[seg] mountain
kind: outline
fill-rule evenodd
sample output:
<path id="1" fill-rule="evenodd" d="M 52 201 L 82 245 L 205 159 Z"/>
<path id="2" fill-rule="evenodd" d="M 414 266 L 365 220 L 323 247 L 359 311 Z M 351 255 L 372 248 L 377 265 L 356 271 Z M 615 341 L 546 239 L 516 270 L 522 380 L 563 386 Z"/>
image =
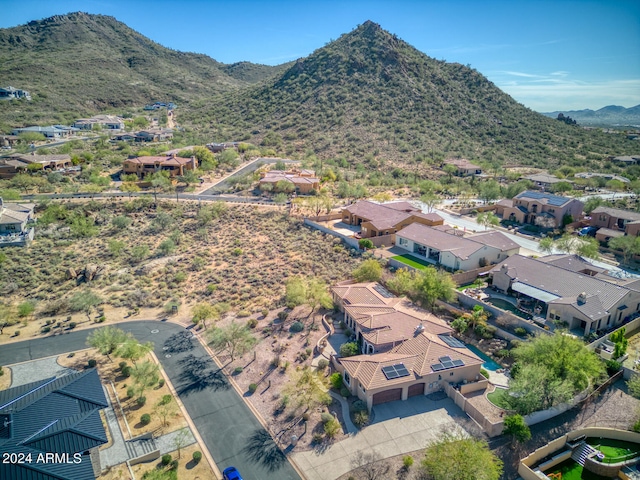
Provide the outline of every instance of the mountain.
<path id="1" fill-rule="evenodd" d="M 395 171 L 398 177 L 421 172 L 429 176 L 430 166 L 454 155 L 490 166 L 517 165 L 556 166 L 560 164 L 585 165 L 593 168 L 608 155 L 634 154 L 623 136 L 590 131 L 543 116 L 519 104 L 474 69 L 464 65 L 435 60 L 369 20 L 297 62 L 274 67 L 241 62 L 226 66 L 204 55 L 172 51 L 150 40 L 111 17 L 74 12 L 0 31 L 0 77 L 4 84 L 31 91 L 33 101 L 0 102 L 0 131 L 24 124 L 67 123 L 80 116 L 104 110 L 122 114 L 151 101 L 173 101 L 179 105 L 178 119 L 194 141 L 242 140 L 273 148 L 280 154 L 304 156 L 312 154 L 361 169 Z"/>
<path id="2" fill-rule="evenodd" d="M 244 139 L 267 146 L 287 145 L 289 154 L 311 152 L 326 158 L 342 158 L 349 163 L 364 163 L 373 169 L 400 166 L 410 170 L 418 169 L 415 159 L 425 163 L 436 163 L 445 157 L 459 156 L 495 164 L 533 164 L 542 166 L 581 160 L 590 155 L 599 157 L 620 152 L 617 138 L 567 125 L 530 110 L 512 99 L 477 71 L 464 65 L 436 60 L 419 51 L 373 22 L 367 21 L 356 29 L 299 60 L 279 76 L 260 85 L 237 91 L 218 100 L 191 110 L 183 117 L 196 126 L 199 121 L 204 129 L 219 128 L 217 141 L 244 135 Z"/>
<path id="3" fill-rule="evenodd" d="M 595 111 L 590 109 L 579 110 L 575 111 L 560 111 L 544 113 L 542 114 L 549 117 L 556 118 L 561 113 L 572 118 L 582 125 L 599 126 L 619 126 L 632 126 L 636 128 L 640 128 L 640 105 L 628 108 L 620 106 L 610 105 Z"/>
<path id="4" fill-rule="evenodd" d="M 180 105 L 195 99 L 207 98 L 215 94 L 239 88 L 268 77 L 281 71 L 276 67 L 246 63 L 225 66 L 205 55 L 175 51 L 164 47 L 143 36 L 112 17 L 78 12 L 30 22 L 25 25 L 0 30 L 0 78 L 5 86 L 11 85 L 31 92 L 34 101 L 27 105 L 18 105 L 14 102 L 1 102 L 0 115 L 5 121 L 26 122 L 48 117 L 64 119 L 74 118 L 80 113 L 91 113 L 104 109 L 143 105 L 155 101 L 172 101 Z"/>

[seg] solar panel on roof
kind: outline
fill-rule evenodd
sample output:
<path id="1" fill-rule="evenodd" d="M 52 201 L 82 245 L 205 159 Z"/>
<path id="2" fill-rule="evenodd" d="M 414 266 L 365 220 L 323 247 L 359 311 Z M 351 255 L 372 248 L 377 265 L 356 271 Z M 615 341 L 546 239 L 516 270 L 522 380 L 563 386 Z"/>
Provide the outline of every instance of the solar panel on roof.
<path id="1" fill-rule="evenodd" d="M 464 366 L 464 362 L 460 359 L 452 360 L 448 357 L 442 357 L 439 359 L 441 363 L 432 364 L 431 367 L 432 371 L 437 372 L 442 370 L 446 370 L 462 366 Z"/>
<path id="2" fill-rule="evenodd" d="M 442 356 L 444 357 L 439 357 L 439 360 L 440 362 L 451 361 L 451 358 L 448 356 Z"/>
<path id="3" fill-rule="evenodd" d="M 441 363 L 445 369 L 453 368 L 453 362 L 449 361 L 445 361 Z"/>
<path id="4" fill-rule="evenodd" d="M 439 364 L 432 364 L 431 367 L 434 372 L 441 371 L 439 370 L 444 370 L 444 368 L 441 364 L 437 363 Z"/>
<path id="5" fill-rule="evenodd" d="M 454 367 L 463 366 L 464 366 L 464 364 L 463 360 L 457 359 L 456 360 L 452 360 L 454 361 L 452 362 Z"/>
<path id="6" fill-rule="evenodd" d="M 548 204 L 555 206 L 561 206 L 565 204 L 569 200 L 567 197 L 563 197 L 542 192 L 526 191 L 518 196 L 540 200 L 541 199 L 546 199 Z"/>
<path id="7" fill-rule="evenodd" d="M 388 290 L 381 285 L 377 284 L 373 286 L 373 289 L 385 298 L 392 298 L 395 296 L 388 291 Z"/>
<path id="8" fill-rule="evenodd" d="M 386 366 L 381 369 L 385 376 L 389 380 L 401 377 L 408 376 L 409 372 L 406 367 L 402 364 L 394 364 L 396 365 Z"/>
<path id="9" fill-rule="evenodd" d="M 453 348 L 465 348 L 465 347 L 464 343 L 463 343 L 454 337 L 447 335 L 439 335 L 440 338 L 449 346 Z"/>

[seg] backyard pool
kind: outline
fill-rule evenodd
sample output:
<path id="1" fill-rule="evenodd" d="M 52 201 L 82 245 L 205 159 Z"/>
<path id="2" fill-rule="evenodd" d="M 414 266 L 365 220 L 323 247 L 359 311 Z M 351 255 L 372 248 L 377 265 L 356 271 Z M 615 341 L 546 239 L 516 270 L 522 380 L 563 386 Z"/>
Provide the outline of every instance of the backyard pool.
<path id="1" fill-rule="evenodd" d="M 496 362 L 483 352 L 479 350 L 479 349 L 472 345 L 466 345 L 466 347 L 478 356 L 484 361 L 482 367 L 487 370 L 494 371 L 504 367 L 502 367 Z"/>
<path id="2" fill-rule="evenodd" d="M 501 298 L 490 297 L 483 300 L 486 302 L 491 304 L 500 309 L 511 312 L 516 315 L 522 318 L 527 319 L 531 319 L 531 315 L 529 315 L 521 311 L 512 303 L 508 301 Z"/>

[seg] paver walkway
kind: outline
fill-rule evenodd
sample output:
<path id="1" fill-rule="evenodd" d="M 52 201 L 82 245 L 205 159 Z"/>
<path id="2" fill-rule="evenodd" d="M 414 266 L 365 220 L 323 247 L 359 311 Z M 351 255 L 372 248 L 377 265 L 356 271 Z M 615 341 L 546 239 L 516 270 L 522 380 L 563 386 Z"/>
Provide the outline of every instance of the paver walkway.
<path id="1" fill-rule="evenodd" d="M 12 380 L 11 387 L 14 387 L 41 380 L 53 377 L 59 377 L 70 373 L 74 373 L 77 371 L 57 364 L 57 356 L 47 358 L 41 359 L 14 365 L 10 367 L 12 374 Z"/>
<path id="2" fill-rule="evenodd" d="M 346 440 L 332 444 L 327 448 L 295 453 L 293 455 L 294 460 L 304 472 L 307 480 L 333 480 L 355 468 L 354 461 L 360 451 L 377 454 L 382 459 L 414 451 L 427 446 L 429 442 L 436 439 L 443 428 L 457 426 L 454 417 L 467 417 L 449 398 L 434 401 L 424 397 L 413 397 L 405 401 L 392 402 L 374 407 L 374 423 Z"/>

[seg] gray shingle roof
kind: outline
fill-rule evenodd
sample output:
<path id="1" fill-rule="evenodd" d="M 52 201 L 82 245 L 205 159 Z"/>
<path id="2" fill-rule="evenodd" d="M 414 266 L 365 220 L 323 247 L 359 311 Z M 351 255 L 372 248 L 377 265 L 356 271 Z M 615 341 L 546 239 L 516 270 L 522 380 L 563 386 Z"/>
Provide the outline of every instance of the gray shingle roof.
<path id="1" fill-rule="evenodd" d="M 602 213 L 607 214 L 613 217 L 627 220 L 636 221 L 640 220 L 640 213 L 621 209 L 614 208 L 610 207 L 600 206 L 595 209 L 591 212 L 591 216 L 593 216 Z"/>

